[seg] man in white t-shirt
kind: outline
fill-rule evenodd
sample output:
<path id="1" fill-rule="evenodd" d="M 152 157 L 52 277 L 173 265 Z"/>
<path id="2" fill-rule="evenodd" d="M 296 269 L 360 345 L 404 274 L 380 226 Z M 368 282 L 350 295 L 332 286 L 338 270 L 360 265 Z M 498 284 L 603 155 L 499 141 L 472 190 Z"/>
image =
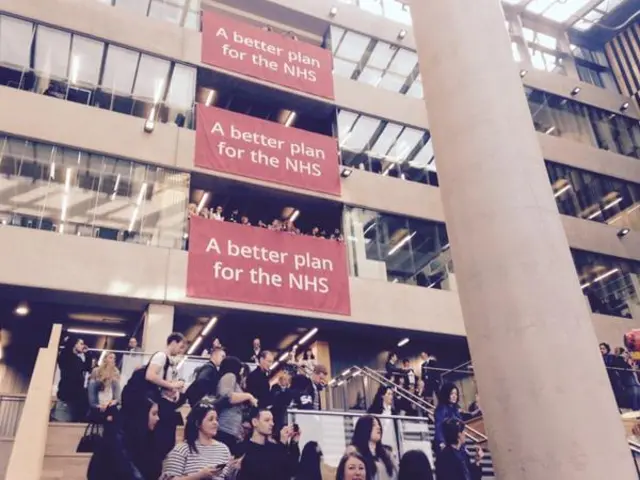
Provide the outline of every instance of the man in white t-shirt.
<path id="1" fill-rule="evenodd" d="M 146 380 L 160 387 L 162 399 L 159 403 L 159 415 L 160 419 L 155 429 L 157 437 L 157 444 L 158 452 L 163 458 L 172 449 L 175 444 L 176 429 L 179 423 L 178 419 L 179 413 L 175 410 L 180 406 L 179 401 L 184 385 L 184 381 L 178 378 L 178 356 L 183 354 L 186 346 L 185 337 L 180 333 L 172 333 L 167 339 L 167 345 L 165 351 L 155 353 L 150 360 L 145 376 Z"/>

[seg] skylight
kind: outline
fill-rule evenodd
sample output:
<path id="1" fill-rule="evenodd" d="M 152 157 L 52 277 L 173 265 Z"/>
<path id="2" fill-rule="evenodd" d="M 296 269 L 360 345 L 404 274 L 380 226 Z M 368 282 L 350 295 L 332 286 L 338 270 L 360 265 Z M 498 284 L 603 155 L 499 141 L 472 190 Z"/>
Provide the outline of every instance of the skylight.
<path id="1" fill-rule="evenodd" d="M 625 2 L 625 0 L 503 0 L 503 3 L 522 8 L 522 10 L 529 13 L 557 23 L 566 25 L 582 31 L 587 30 L 600 21 L 609 13 Z"/>

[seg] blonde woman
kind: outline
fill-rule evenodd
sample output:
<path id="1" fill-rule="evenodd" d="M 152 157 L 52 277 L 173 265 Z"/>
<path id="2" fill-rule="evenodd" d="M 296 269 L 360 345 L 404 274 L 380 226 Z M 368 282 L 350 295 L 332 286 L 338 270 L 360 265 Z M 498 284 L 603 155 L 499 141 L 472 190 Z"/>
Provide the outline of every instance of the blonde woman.
<path id="1" fill-rule="evenodd" d="M 91 409 L 90 414 L 90 420 L 96 423 L 112 422 L 118 413 L 118 406 L 120 402 L 121 389 L 120 384 L 120 373 L 116 365 L 116 355 L 111 352 L 106 354 L 101 364 L 92 371 L 88 387 L 89 404 Z"/>

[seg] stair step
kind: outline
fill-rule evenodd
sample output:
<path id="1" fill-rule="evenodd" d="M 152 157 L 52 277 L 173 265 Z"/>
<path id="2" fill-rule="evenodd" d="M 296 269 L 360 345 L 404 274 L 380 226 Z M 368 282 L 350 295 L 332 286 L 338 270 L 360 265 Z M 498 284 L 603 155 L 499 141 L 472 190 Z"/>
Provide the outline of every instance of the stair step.
<path id="1" fill-rule="evenodd" d="M 72 455 L 45 455 L 44 461 L 42 478 L 50 479 L 79 480 L 86 480 L 88 467 L 92 454 L 76 453 Z"/>

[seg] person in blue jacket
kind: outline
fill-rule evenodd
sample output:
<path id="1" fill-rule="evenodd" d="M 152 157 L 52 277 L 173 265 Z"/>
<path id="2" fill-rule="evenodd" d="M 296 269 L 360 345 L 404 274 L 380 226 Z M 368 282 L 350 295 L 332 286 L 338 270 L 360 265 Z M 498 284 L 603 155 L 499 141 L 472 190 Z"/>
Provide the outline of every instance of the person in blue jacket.
<path id="1" fill-rule="evenodd" d="M 435 411 L 435 423 L 434 450 L 436 454 L 442 450 L 446 445 L 443 433 L 443 426 L 444 422 L 450 419 L 455 419 L 462 422 L 462 414 L 458 403 L 459 397 L 459 392 L 457 387 L 451 383 L 445 383 L 442 387 L 438 395 L 438 404 Z"/>

